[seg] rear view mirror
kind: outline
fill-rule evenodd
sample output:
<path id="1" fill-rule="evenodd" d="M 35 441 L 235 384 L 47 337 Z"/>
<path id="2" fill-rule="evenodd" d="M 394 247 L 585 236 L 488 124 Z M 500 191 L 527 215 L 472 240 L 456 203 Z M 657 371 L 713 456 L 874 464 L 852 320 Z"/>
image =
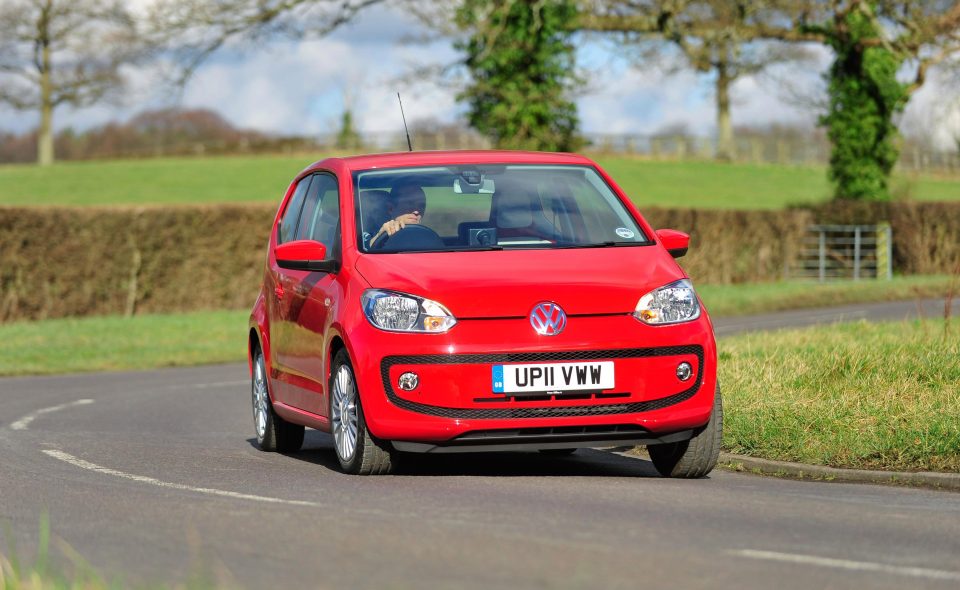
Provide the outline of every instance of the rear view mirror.
<path id="1" fill-rule="evenodd" d="M 460 179 L 461 178 L 455 178 L 453 188 L 455 194 L 493 194 L 495 191 L 495 182 L 491 179 L 485 179 L 475 184 L 471 184 Z"/>
<path id="2" fill-rule="evenodd" d="M 656 230 L 657 237 L 669 254 L 675 258 L 683 257 L 687 252 L 689 247 L 689 235 L 680 231 L 669 229 Z"/>
<path id="3" fill-rule="evenodd" d="M 336 260 L 326 260 L 326 248 L 324 244 L 313 240 L 296 240 L 276 246 L 275 253 L 278 266 L 285 269 L 330 272 L 337 272 L 339 264 Z"/>

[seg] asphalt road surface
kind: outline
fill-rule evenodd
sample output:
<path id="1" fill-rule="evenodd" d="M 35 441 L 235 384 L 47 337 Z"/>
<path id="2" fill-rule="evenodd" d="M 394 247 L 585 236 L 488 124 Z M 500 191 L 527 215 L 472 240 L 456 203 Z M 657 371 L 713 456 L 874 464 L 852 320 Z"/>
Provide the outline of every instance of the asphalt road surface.
<path id="1" fill-rule="evenodd" d="M 174 583 L 200 576 L 229 587 L 421 588 L 425 587 L 738 588 L 960 588 L 960 495 L 949 492 L 863 485 L 799 482 L 719 471 L 700 481 L 659 479 L 648 461 L 604 451 L 582 450 L 569 458 L 550 458 L 534 453 L 421 457 L 407 463 L 399 475 L 361 478 L 339 474 L 330 437 L 309 429 L 304 450 L 292 455 L 266 454 L 254 449 L 246 369 L 243 364 L 146 372 L 0 380 L 0 517 L 18 542 L 17 555 L 28 558 L 36 545 L 41 514 L 48 513 L 53 537 L 69 545 L 108 579 L 120 575 L 126 583 Z M 787 316 L 799 324 L 861 317 L 895 319 L 916 311 L 916 306 L 895 304 L 718 321 L 718 333 L 779 327 Z"/>

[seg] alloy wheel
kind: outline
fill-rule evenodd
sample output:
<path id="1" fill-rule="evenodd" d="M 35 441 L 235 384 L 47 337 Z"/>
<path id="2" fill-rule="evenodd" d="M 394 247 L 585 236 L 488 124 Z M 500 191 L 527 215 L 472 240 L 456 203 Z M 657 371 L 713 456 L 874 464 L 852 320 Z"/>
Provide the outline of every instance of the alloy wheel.
<path id="1" fill-rule="evenodd" d="M 258 439 L 262 441 L 266 435 L 269 407 L 269 399 L 267 388 L 263 356 L 262 354 L 258 354 L 256 360 L 254 370 L 252 400 L 254 422 Z"/>
<path id="2" fill-rule="evenodd" d="M 342 460 L 349 461 L 356 452 L 358 437 L 358 414 L 356 394 L 356 388 L 352 372 L 347 365 L 341 365 L 336 373 L 333 386 L 333 396 L 331 406 L 331 420 L 337 453 Z"/>

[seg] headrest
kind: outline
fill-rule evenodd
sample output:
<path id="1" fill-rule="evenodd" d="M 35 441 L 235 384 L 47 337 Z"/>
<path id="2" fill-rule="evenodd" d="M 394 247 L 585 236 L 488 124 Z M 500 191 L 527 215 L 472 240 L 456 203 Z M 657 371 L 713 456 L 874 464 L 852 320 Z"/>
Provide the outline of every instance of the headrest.
<path id="1" fill-rule="evenodd" d="M 528 227 L 533 223 L 536 193 L 526 184 L 515 182 L 501 182 L 497 182 L 496 207 L 496 226 L 502 228 L 523 228 Z"/>

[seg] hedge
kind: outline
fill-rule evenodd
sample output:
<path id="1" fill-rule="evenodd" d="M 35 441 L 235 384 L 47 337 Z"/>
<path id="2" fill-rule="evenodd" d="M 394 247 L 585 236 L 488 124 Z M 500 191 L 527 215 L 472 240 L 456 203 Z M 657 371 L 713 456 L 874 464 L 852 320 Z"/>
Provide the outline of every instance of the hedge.
<path id="1" fill-rule="evenodd" d="M 267 232 L 276 208 L 261 206 L 200 206 L 126 209 L 116 208 L 0 208 L 0 320 L 51 318 L 55 317 L 228 308 L 241 308 L 252 305 L 263 269 Z"/>
<path id="2" fill-rule="evenodd" d="M 27 320 L 72 316 L 244 308 L 252 305 L 262 274 L 267 233 L 276 208 L 272 206 L 211 205 L 186 207 L 114 208 L 0 208 L 0 321 Z M 948 273 L 960 259 L 960 203 L 889 203 L 868 205 L 830 205 L 774 211 L 745 211 L 644 209 L 645 216 L 656 227 L 672 227 L 691 234 L 691 252 L 680 261 L 690 275 L 699 283 L 734 283 L 782 279 L 792 261 L 804 230 L 810 223 L 870 223 L 887 219 L 893 227 L 895 269 L 905 274 Z"/>

